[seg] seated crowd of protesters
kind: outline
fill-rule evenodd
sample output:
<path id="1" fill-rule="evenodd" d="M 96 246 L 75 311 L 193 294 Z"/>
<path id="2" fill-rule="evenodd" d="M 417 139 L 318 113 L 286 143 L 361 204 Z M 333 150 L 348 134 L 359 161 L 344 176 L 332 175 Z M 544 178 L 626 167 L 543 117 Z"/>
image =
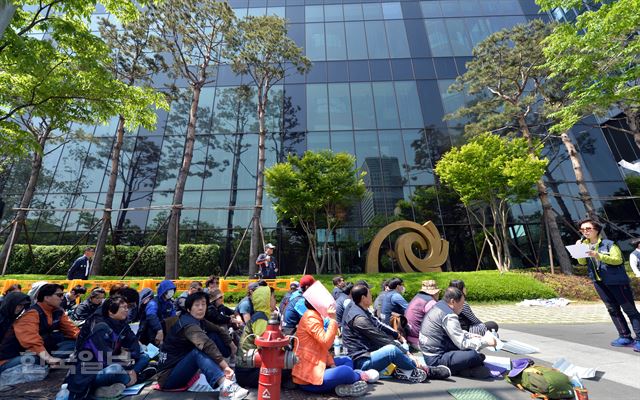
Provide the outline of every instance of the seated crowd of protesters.
<path id="1" fill-rule="evenodd" d="M 278 307 L 274 291 L 264 280 L 248 284 L 247 293 L 234 310 L 226 306 L 224 293 L 218 288 L 219 278 L 211 277 L 204 283 L 193 281 L 184 293 L 176 296 L 176 285 L 170 280 L 161 281 L 156 291 L 146 288 L 139 292 L 122 283 L 111 287 L 109 291 L 96 287 L 80 299 L 86 292 L 82 286 L 72 287 L 67 294 L 61 285 L 42 282 L 32 285 L 30 296 L 18 290 L 6 293 L 0 306 L 0 373 L 22 365 L 22 355 L 30 352 L 40 366 L 64 366 L 70 369 L 65 381 L 69 399 L 118 397 L 127 387 L 154 378 L 160 390 L 174 391 L 187 390 L 201 374 L 222 399 L 244 399 L 248 394 L 247 388 L 257 388 L 260 371 L 254 360 L 258 348 L 254 340 L 265 332 L 269 324 L 280 323 L 283 333 L 297 336 L 297 345 L 287 347 L 300 360 L 292 369 L 283 371 L 283 385 L 315 393 L 334 393 L 340 396 L 362 396 L 370 383 L 375 382 L 383 374 L 411 383 L 419 383 L 434 379 L 445 379 L 452 375 L 482 378 L 488 376 L 480 349 L 495 345 L 496 323 L 479 321 L 466 301 L 466 288 L 463 281 L 452 281 L 440 301 L 440 290 L 432 279 L 423 281 L 421 289 L 411 301 L 404 298 L 404 282 L 398 277 L 384 282 L 375 309 L 371 288 L 365 280 L 349 284 L 341 276 L 333 280 L 336 303 L 321 314 L 308 300 L 305 293 L 316 281 L 312 275 L 304 275 L 299 282 L 292 282 L 286 297 Z M 153 360 L 146 352 L 152 344 L 160 350 Z M 342 351 L 335 351 L 334 343 L 341 337 Z"/>

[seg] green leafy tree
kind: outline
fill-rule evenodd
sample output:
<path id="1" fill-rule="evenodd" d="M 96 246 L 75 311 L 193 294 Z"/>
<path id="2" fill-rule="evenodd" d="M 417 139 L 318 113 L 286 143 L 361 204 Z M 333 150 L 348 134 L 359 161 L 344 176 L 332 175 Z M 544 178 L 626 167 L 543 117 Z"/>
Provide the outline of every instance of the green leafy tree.
<path id="1" fill-rule="evenodd" d="M 119 113 L 131 113 L 131 126 L 146 122 L 156 117 L 153 111 L 146 115 L 142 109 L 146 106 L 144 94 L 135 88 L 131 88 L 114 79 L 107 66 L 109 51 L 101 39 L 91 34 L 85 25 L 77 22 L 66 27 L 70 29 L 59 33 L 51 40 L 26 40 L 29 48 L 23 51 L 37 56 L 28 62 L 27 71 L 21 71 L 16 77 L 7 77 L 5 73 L 24 61 L 23 54 L 16 55 L 16 49 L 21 47 L 14 43 L 0 53 L 0 62 L 4 63 L 11 59 L 18 63 L 0 72 L 0 84 L 6 84 L 14 78 L 17 80 L 10 94 L 4 97 L 8 104 L 21 104 L 5 114 L 1 125 L 4 132 L 10 131 L 21 137 L 29 136 L 36 146 L 31 153 L 31 173 L 20 202 L 13 229 L 0 254 L 0 263 L 8 257 L 27 216 L 26 210 L 33 198 L 42 169 L 45 146 L 51 137 L 67 134 L 71 123 L 92 124 L 100 123 Z"/>
<path id="2" fill-rule="evenodd" d="M 169 108 L 163 94 L 156 92 L 152 87 L 151 76 L 165 69 L 164 59 L 151 51 L 155 37 L 149 35 L 152 21 L 148 14 L 144 14 L 137 20 L 123 25 L 124 30 L 118 30 L 116 26 L 105 20 L 101 21 L 100 30 L 101 36 L 112 53 L 113 62 L 110 69 L 114 77 L 128 87 L 135 88 L 138 95 L 134 100 L 139 105 L 144 107 L 125 107 L 118 117 L 118 122 L 116 130 L 116 139 L 111 154 L 111 167 L 105 201 L 101 228 L 97 238 L 94 258 L 92 265 L 92 275 L 100 275 L 102 271 L 102 262 L 109 230 L 113 230 L 111 220 L 111 213 L 120 164 L 121 152 L 123 145 L 126 124 L 131 129 L 141 123 L 151 130 L 155 127 L 156 115 L 151 106 L 155 105 L 164 109 Z M 143 105 L 150 105 L 146 109 Z"/>
<path id="3" fill-rule="evenodd" d="M 255 17 L 249 16 L 239 22 L 234 36 L 230 39 L 235 55 L 232 59 L 232 67 L 235 72 L 248 75 L 253 81 L 257 90 L 257 111 L 259 127 L 258 152 L 258 163 L 256 175 L 256 185 L 255 206 L 253 215 L 249 265 L 249 274 L 254 275 L 258 269 L 255 263 L 262 241 L 261 220 L 264 186 L 264 173 L 266 157 L 266 130 L 265 118 L 269 101 L 270 90 L 279 82 L 294 71 L 301 74 L 305 73 L 311 66 L 310 60 L 303 55 L 303 51 L 292 39 L 287 36 L 287 24 L 285 19 L 277 16 L 265 16 Z"/>
<path id="4" fill-rule="evenodd" d="M 48 57 L 58 61 L 62 56 L 75 58 L 78 63 L 87 62 L 89 58 L 96 57 L 96 52 L 103 50 L 99 40 L 88 41 L 88 28 L 90 16 L 98 2 L 94 0 L 85 0 L 63 1 L 16 0 L 11 2 L 15 8 L 15 12 L 0 40 L 0 158 L 26 156 L 33 150 L 38 151 L 40 147 L 37 140 L 26 130 L 21 129 L 17 121 L 21 114 L 34 112 L 33 108 L 44 107 L 49 101 L 64 100 L 86 100 L 87 91 L 74 92 L 70 89 L 85 88 L 77 84 L 82 75 L 76 77 L 75 82 L 63 81 L 57 79 L 64 73 L 59 70 L 68 66 L 63 63 L 53 63 L 41 59 Z M 125 0 L 108 0 L 101 3 L 113 14 L 123 21 L 135 20 L 139 12 L 135 3 Z M 48 38 L 41 38 L 46 31 Z M 146 1 L 136 3 L 145 6 Z M 57 51 L 61 51 L 59 55 L 52 55 Z M 43 34 L 38 38 L 37 33 Z M 72 52 L 66 51 L 73 48 Z"/>
<path id="5" fill-rule="evenodd" d="M 632 135 L 636 144 L 640 148 L 640 67 L 638 54 L 640 54 L 640 37 L 638 33 L 640 26 L 640 0 L 625 0 L 609 1 L 595 0 L 588 2 L 580 0 L 536 0 L 543 10 L 549 10 L 556 7 L 567 9 L 575 8 L 580 10 L 580 14 L 574 22 L 560 24 L 555 27 L 552 34 L 544 41 L 544 51 L 548 67 L 552 77 L 559 76 L 565 81 L 564 88 L 568 93 L 571 103 L 557 110 L 554 115 L 559 121 L 551 128 L 558 132 L 565 131 L 581 120 L 583 116 L 592 113 L 604 116 L 611 108 L 616 107 L 624 114 L 628 129 L 614 126 L 609 127 Z"/>
<path id="6" fill-rule="evenodd" d="M 165 266 L 165 277 L 169 279 L 178 277 L 178 267 L 179 225 L 185 186 L 193 157 L 198 119 L 198 107 L 202 88 L 207 84 L 215 81 L 215 71 L 224 57 L 228 57 L 224 41 L 231 36 L 235 18 L 232 10 L 227 3 L 210 0 L 195 2 L 188 0 L 175 0 L 160 4 L 152 8 L 151 15 L 156 22 L 152 31 L 158 38 L 159 43 L 158 50 L 171 53 L 173 61 L 172 66 L 173 76 L 186 80 L 189 84 L 191 104 L 181 165 L 177 176 L 170 217 L 167 229 L 167 248 Z"/>
<path id="7" fill-rule="evenodd" d="M 509 270 L 511 263 L 509 247 L 508 220 L 510 204 L 525 201 L 535 194 L 534 186 L 544 172 L 547 160 L 531 154 L 527 140 L 523 138 L 508 139 L 488 133 L 484 133 L 472 138 L 470 142 L 460 147 L 455 147 L 445 154 L 437 164 L 435 170 L 443 182 L 457 192 L 470 213 L 481 226 L 490 249 L 492 257 L 499 271 L 504 272 Z M 485 214 L 488 208 L 490 217 Z"/>
<path id="8" fill-rule="evenodd" d="M 306 151 L 301 158 L 289 154 L 287 162 L 276 164 L 265 171 L 268 195 L 275 199 L 274 207 L 279 220 L 289 220 L 303 229 L 308 239 L 311 255 L 318 274 L 322 273 L 326 265 L 328 245 L 333 232 L 345 217 L 349 207 L 364 196 L 366 190 L 363 178 L 364 173 L 355 167 L 355 157 L 346 153 L 336 153 L 327 150 L 319 152 Z M 322 257 L 318 259 L 317 229 L 324 229 L 324 241 L 322 245 Z"/>
<path id="9" fill-rule="evenodd" d="M 467 63 L 467 70 L 450 89 L 459 91 L 466 90 L 469 95 L 474 97 L 473 103 L 458 110 L 446 118 L 467 118 L 471 121 L 465 125 L 465 133 L 472 135 L 488 131 L 503 135 L 523 135 L 529 146 L 529 152 L 533 155 L 537 154 L 539 143 L 535 136 L 537 127 L 544 122 L 535 117 L 541 98 L 538 87 L 546 77 L 543 67 L 545 59 L 541 49 L 541 43 L 550 31 L 541 20 L 534 20 L 529 23 L 493 33 L 473 49 L 473 59 Z M 550 236 L 549 241 L 553 244 L 556 256 L 564 273 L 571 274 L 571 263 L 563 244 L 546 183 L 541 178 L 536 184 L 545 222 L 549 229 Z"/>

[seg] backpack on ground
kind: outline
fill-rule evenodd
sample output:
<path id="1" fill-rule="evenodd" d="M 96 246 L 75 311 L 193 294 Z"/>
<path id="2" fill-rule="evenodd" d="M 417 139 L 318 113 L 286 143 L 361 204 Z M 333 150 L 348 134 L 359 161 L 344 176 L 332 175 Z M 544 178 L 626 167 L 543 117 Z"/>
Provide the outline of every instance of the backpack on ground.
<path id="1" fill-rule="evenodd" d="M 529 359 L 529 366 L 521 370 L 517 374 L 518 369 L 509 374 L 505 379 L 510 383 L 519 388 L 528 391 L 532 393 L 532 398 L 549 399 L 573 399 L 575 396 L 573 387 L 568 376 L 556 369 L 548 367 L 536 365 L 531 365 L 534 363 Z"/>

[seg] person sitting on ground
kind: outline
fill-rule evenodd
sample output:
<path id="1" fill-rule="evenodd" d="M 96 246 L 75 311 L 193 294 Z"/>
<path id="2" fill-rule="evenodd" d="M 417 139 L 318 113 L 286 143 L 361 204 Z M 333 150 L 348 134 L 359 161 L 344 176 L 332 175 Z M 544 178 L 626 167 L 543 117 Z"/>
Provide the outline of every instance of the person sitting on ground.
<path id="1" fill-rule="evenodd" d="M 21 364 L 21 354 L 26 351 L 33 353 L 45 363 L 51 365 L 60 364 L 62 360 L 57 356 L 66 357 L 74 349 L 79 330 L 70 320 L 60 307 L 64 289 L 62 285 L 54 284 L 45 284 L 38 289 L 37 302 L 18 319 L 14 322 L 5 335 L 0 345 L 0 372 Z"/>
<path id="2" fill-rule="evenodd" d="M 348 357 L 333 357 L 329 354 L 329 350 L 332 346 L 338 330 L 335 307 L 331 304 L 327 310 L 329 322 L 325 331 L 323 316 L 305 299 L 307 310 L 300 320 L 296 334 L 299 343 L 295 350 L 299 361 L 293 368 L 292 372 L 293 380 L 301 390 L 316 393 L 328 393 L 335 392 L 339 397 L 352 396 L 362 396 L 367 392 L 367 380 L 377 380 L 379 373 L 373 369 L 370 373 L 375 375 L 370 377 L 361 371 L 354 371 L 352 360 Z"/>
<path id="3" fill-rule="evenodd" d="M 382 319 L 382 308 L 384 299 L 389 293 L 389 280 L 384 280 L 381 284 L 381 291 L 378 296 L 377 296 L 373 305 L 374 309 L 374 313 L 377 318 Z"/>
<path id="4" fill-rule="evenodd" d="M 384 371 L 392 362 L 397 367 L 393 374 L 398 379 L 413 382 L 423 382 L 429 378 L 434 379 L 447 379 L 450 375 L 450 370 L 441 366 L 422 369 L 418 367 L 417 359 L 405 349 L 397 344 L 396 340 L 404 340 L 397 332 L 374 317 L 368 310 L 373 302 L 370 289 L 362 285 L 356 285 L 351 291 L 352 305 L 343 318 L 342 335 L 344 345 L 353 361 L 355 368 L 363 370 L 374 369 L 378 371 Z"/>
<path id="5" fill-rule="evenodd" d="M 129 314 L 127 320 L 130 323 L 139 319 L 138 309 L 140 302 L 140 295 L 137 290 L 127 285 L 123 286 L 125 287 L 120 288 L 116 291 L 113 290 L 113 287 L 110 291 L 110 296 L 120 295 L 125 299 L 128 305 L 129 309 Z"/>
<path id="6" fill-rule="evenodd" d="M 74 311 L 77 306 L 76 302 L 79 296 L 86 294 L 86 288 L 80 285 L 77 285 L 64 295 L 62 300 L 61 307 L 67 315 L 71 315 Z"/>
<path id="7" fill-rule="evenodd" d="M 247 288 L 247 294 L 237 305 L 234 312 L 241 317 L 242 323 L 247 324 L 254 312 L 254 309 L 252 301 L 252 295 L 254 291 L 260 287 L 259 282 L 251 282 Z"/>
<path id="8" fill-rule="evenodd" d="M 125 298 L 119 295 L 115 295 L 104 302 L 101 315 L 94 315 L 82 328 L 76 346 L 79 361 L 75 371 L 71 371 L 66 379 L 70 393 L 70 399 L 78 399 L 85 398 L 92 390 L 95 397 L 117 397 L 123 392 L 125 388 L 133 385 L 137 382 L 142 382 L 154 375 L 156 371 L 154 367 L 147 368 L 150 360 L 148 356 L 142 352 L 137 338 L 130 328 L 127 322 L 129 307 Z"/>
<path id="9" fill-rule="evenodd" d="M 316 280 L 310 275 L 304 275 L 300 280 L 300 287 L 298 291 L 293 293 L 283 315 L 283 333 L 286 335 L 293 335 L 295 332 L 299 321 L 302 316 L 307 310 L 304 299 L 302 295 Z"/>
<path id="10" fill-rule="evenodd" d="M 38 291 L 45 285 L 49 283 L 48 281 L 38 281 L 33 283 L 27 293 L 31 300 L 31 305 L 32 305 L 36 304 Z"/>
<path id="11" fill-rule="evenodd" d="M 21 285 L 16 283 L 9 286 L 9 287 L 0 298 L 0 304 L 2 303 L 4 299 L 9 293 L 14 292 L 20 292 L 22 291 L 22 287 Z"/>
<path id="12" fill-rule="evenodd" d="M 4 298 L 4 300 L 0 306 L 0 343 L 7 332 L 14 322 L 23 311 L 30 306 L 30 300 L 28 295 L 18 291 L 14 291 L 7 294 Z"/>
<path id="13" fill-rule="evenodd" d="M 281 315 L 283 315 L 286 308 L 291 299 L 292 294 L 296 292 L 299 288 L 299 282 L 293 280 L 290 284 L 290 289 L 286 292 L 281 301 L 279 307 L 279 311 Z"/>
<path id="14" fill-rule="evenodd" d="M 435 280 L 424 280 L 422 283 L 421 289 L 410 302 L 405 312 L 405 316 L 407 320 L 407 336 L 406 338 L 410 345 L 419 349 L 419 335 L 422 322 L 427 312 L 435 305 L 438 300 L 440 290 L 437 286 Z"/>
<path id="15" fill-rule="evenodd" d="M 154 292 L 149 288 L 144 288 L 140 293 L 140 303 L 138 309 L 137 315 L 137 319 L 136 319 L 139 324 L 138 329 L 136 335 L 142 344 L 148 345 L 149 343 L 148 339 L 141 337 L 142 332 L 146 332 L 146 308 L 148 304 L 154 297 Z"/>
<path id="16" fill-rule="evenodd" d="M 344 312 L 347 306 L 352 300 L 350 295 L 352 289 L 354 285 L 351 283 L 347 283 L 340 294 L 336 300 L 336 320 L 341 327 L 344 314 Z"/>
<path id="17" fill-rule="evenodd" d="M 244 387 L 257 388 L 260 374 L 260 369 L 248 363 L 252 358 L 257 349 L 255 342 L 255 337 L 261 336 L 267 328 L 270 317 L 276 311 L 277 303 L 275 297 L 275 292 L 273 288 L 260 286 L 254 291 L 252 296 L 255 308 L 255 311 L 250 320 L 244 327 L 240 340 L 240 346 L 236 357 L 237 361 L 236 375 L 238 384 Z M 282 378 L 281 383 L 284 385 L 291 383 L 291 370 L 282 370 Z"/>
<path id="18" fill-rule="evenodd" d="M 140 333 L 141 342 L 153 343 L 158 346 L 162 343 L 166 332 L 164 328 L 163 323 L 167 318 L 176 316 L 176 311 L 172 300 L 176 287 L 174 283 L 170 280 L 163 280 L 158 286 L 158 295 L 148 302 L 145 311 L 146 318 L 145 331 Z"/>
<path id="19" fill-rule="evenodd" d="M 388 283 L 389 292 L 384 297 L 382 301 L 381 314 L 381 319 L 383 323 L 393 326 L 400 333 L 405 336 L 404 330 L 400 325 L 406 325 L 406 323 L 402 324 L 398 321 L 392 323 L 392 319 L 397 319 L 404 316 L 405 311 L 408 305 L 408 303 L 403 296 L 405 289 L 404 283 L 402 279 L 394 276 Z"/>
<path id="20" fill-rule="evenodd" d="M 89 297 L 79 304 L 70 316 L 70 319 L 80 325 L 85 322 L 88 318 L 92 316 L 101 305 L 107 295 L 104 289 L 100 287 L 95 287 L 97 288 L 92 289 L 89 295 Z"/>
<path id="21" fill-rule="evenodd" d="M 204 292 L 210 295 L 213 290 L 219 289 L 219 283 L 220 279 L 219 277 L 215 275 L 211 275 L 205 282 L 205 285 Z"/>
<path id="22" fill-rule="evenodd" d="M 95 249 L 92 247 L 86 247 L 84 250 L 83 255 L 76 259 L 68 271 L 67 276 L 67 280 L 87 280 L 91 273 L 91 268 L 92 260 L 95 254 Z"/>
<path id="23" fill-rule="evenodd" d="M 206 319 L 211 322 L 222 327 L 227 328 L 231 327 L 237 329 L 243 325 L 239 316 L 236 316 L 234 310 L 228 307 L 224 303 L 224 295 L 220 289 L 216 289 L 210 292 L 210 303 L 207 312 Z"/>
<path id="24" fill-rule="evenodd" d="M 482 336 L 488 331 L 498 332 L 499 326 L 495 321 L 487 321 L 483 323 L 473 312 L 470 306 L 466 300 L 467 294 L 467 290 L 463 280 L 451 280 L 448 286 L 456 287 L 462 291 L 465 297 L 465 302 L 463 308 L 458 317 L 462 329 L 468 332 Z"/>
<path id="25" fill-rule="evenodd" d="M 177 316 L 186 311 L 185 306 L 184 306 L 187 296 L 196 292 L 203 291 L 203 287 L 201 281 L 192 281 L 190 284 L 189 289 L 181 294 L 176 301 L 176 310 Z"/>
<path id="26" fill-rule="evenodd" d="M 338 297 L 342 292 L 346 284 L 345 279 L 341 276 L 337 276 L 333 278 L 332 282 L 334 286 L 334 287 L 332 291 L 332 296 L 336 301 Z"/>
<path id="27" fill-rule="evenodd" d="M 185 302 L 187 312 L 178 317 L 169 318 L 166 322 L 167 334 L 161 348 L 158 378 L 158 383 L 161 389 L 165 390 L 177 389 L 185 387 L 199 371 L 204 375 L 210 386 L 220 391 L 220 399 L 230 399 L 237 400 L 245 398 L 249 392 L 234 382 L 234 372 L 224 359 L 237 350 L 226 330 L 215 325 L 205 320 L 209 299 L 208 295 L 203 292 L 197 292 L 188 296 Z"/>
<path id="28" fill-rule="evenodd" d="M 490 371 L 484 364 L 485 355 L 477 351 L 485 347 L 496 345 L 496 339 L 490 332 L 482 337 L 462 330 L 458 317 L 464 306 L 465 300 L 463 292 L 455 287 L 448 287 L 445 291 L 443 298 L 434 305 L 425 316 L 421 328 L 419 338 L 420 348 L 427 365 L 444 365 L 448 367 L 453 375 L 475 378 L 485 379 L 490 377 Z"/>

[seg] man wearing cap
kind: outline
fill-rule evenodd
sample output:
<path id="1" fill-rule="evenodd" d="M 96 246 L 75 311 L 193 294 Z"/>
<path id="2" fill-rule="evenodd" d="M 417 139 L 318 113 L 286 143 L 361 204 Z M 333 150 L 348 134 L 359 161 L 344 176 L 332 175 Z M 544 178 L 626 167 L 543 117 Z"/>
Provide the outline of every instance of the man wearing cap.
<path id="1" fill-rule="evenodd" d="M 630 243 L 634 248 L 629 257 L 630 266 L 635 276 L 636 277 L 640 277 L 640 238 L 636 238 L 630 242 Z"/>
<path id="2" fill-rule="evenodd" d="M 241 317 L 244 324 L 247 324 L 254 312 L 253 304 L 251 298 L 253 292 L 260 286 L 258 282 L 253 282 L 248 285 L 247 291 L 247 295 L 239 302 L 234 311 L 238 315 Z"/>
<path id="3" fill-rule="evenodd" d="M 420 328 L 425 315 L 435 305 L 438 300 L 440 289 L 438 288 L 435 280 L 424 280 L 422 283 L 421 289 L 410 302 L 405 312 L 405 316 L 407 320 L 407 341 L 412 345 L 419 349 L 419 338 Z"/>
<path id="4" fill-rule="evenodd" d="M 265 246 L 265 252 L 260 254 L 257 259 L 255 263 L 259 266 L 260 274 L 263 279 L 276 279 L 276 275 L 278 271 L 274 258 L 272 256 L 275 246 L 269 242 Z"/>
<path id="5" fill-rule="evenodd" d="M 290 284 L 290 289 L 283 297 L 279 306 L 279 310 L 281 315 L 283 315 L 289 302 L 290 302 L 292 294 L 296 292 L 299 288 L 299 282 L 293 280 Z"/>

